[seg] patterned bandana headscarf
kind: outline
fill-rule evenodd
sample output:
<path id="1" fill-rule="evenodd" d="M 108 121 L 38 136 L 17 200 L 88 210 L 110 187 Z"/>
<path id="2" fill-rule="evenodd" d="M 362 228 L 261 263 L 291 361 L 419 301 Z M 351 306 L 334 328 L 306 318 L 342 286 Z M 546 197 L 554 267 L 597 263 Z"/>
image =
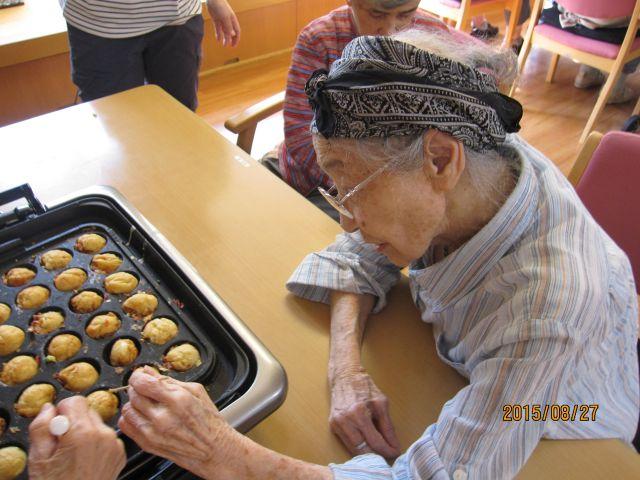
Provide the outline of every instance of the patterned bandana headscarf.
<path id="1" fill-rule="evenodd" d="M 476 151 L 490 150 L 504 143 L 506 133 L 518 132 L 523 109 L 519 102 L 499 92 L 494 77 L 455 61 L 441 57 L 388 37 L 361 36 L 355 39 L 346 46 L 340 59 L 333 63 L 330 71 L 317 70 L 307 82 L 305 90 L 314 111 L 312 131 L 327 137 L 352 138 L 383 137 L 419 134 L 431 128 L 448 133 Z"/>

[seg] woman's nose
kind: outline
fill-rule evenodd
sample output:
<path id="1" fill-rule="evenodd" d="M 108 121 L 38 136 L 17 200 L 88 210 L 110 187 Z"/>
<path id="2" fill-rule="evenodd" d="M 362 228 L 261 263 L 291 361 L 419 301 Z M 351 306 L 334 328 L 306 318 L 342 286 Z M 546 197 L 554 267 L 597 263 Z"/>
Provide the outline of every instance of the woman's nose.
<path id="1" fill-rule="evenodd" d="M 378 30 L 378 34 L 384 36 L 392 35 L 398 31 L 400 26 L 400 22 L 394 18 L 389 18 L 391 19 L 386 20 L 382 26 Z"/>

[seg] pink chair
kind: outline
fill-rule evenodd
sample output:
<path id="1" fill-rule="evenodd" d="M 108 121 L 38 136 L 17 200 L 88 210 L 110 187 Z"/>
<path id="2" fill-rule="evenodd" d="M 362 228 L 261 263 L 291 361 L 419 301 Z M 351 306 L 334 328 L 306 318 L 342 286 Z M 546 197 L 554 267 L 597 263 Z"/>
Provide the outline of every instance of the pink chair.
<path id="1" fill-rule="evenodd" d="M 505 44 L 510 45 L 513 43 L 513 34 L 519 17 L 522 4 L 522 0 L 423 0 L 419 4 L 420 8 L 436 15 L 443 19 L 453 21 L 457 30 L 463 30 L 468 29 L 469 23 L 473 17 L 480 15 L 498 12 L 502 13 L 506 9 L 512 12 L 505 37 Z"/>
<path id="2" fill-rule="evenodd" d="M 579 156 L 569 176 L 570 180 L 574 185 L 579 196 L 594 218 L 629 257 L 632 265 L 638 295 L 640 295 L 640 135 L 626 132 L 610 132 L 603 136 L 597 132 L 592 132 L 583 151 Z M 591 156 L 589 150 L 593 152 Z"/>
<path id="3" fill-rule="evenodd" d="M 603 19 L 631 16 L 631 21 L 622 45 L 618 45 L 582 37 L 548 25 L 537 25 L 545 0 L 536 0 L 518 61 L 519 72 L 523 71 L 528 56 L 533 45 L 552 52 L 553 54 L 547 76 L 547 82 L 552 82 L 560 56 L 567 56 L 580 63 L 588 65 L 609 73 L 608 78 L 602 89 L 581 136 L 580 143 L 584 143 L 603 110 L 625 64 L 634 59 L 640 57 L 640 38 L 636 38 L 640 8 L 640 0 L 556 0 L 567 10 L 581 15 Z M 633 112 L 637 114 L 640 109 L 640 101 Z M 516 86 L 515 83 L 511 91 L 512 96 Z"/>

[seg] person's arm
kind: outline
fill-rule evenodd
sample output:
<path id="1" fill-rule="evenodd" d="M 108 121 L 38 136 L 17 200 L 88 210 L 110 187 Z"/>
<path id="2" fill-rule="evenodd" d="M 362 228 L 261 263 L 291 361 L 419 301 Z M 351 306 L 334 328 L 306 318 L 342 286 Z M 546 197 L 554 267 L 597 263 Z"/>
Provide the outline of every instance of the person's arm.
<path id="1" fill-rule="evenodd" d="M 293 51 L 291 63 L 288 74 L 283 111 L 284 125 L 284 141 L 279 156 L 284 160 L 280 162 L 281 170 L 284 180 L 305 196 L 317 186 L 319 182 L 326 186 L 329 182 L 329 178 L 325 175 L 317 164 L 316 156 L 312 141 L 310 127 L 313 116 L 304 88 L 309 77 L 318 69 L 328 69 L 328 59 L 324 46 L 320 40 L 309 36 L 304 30 L 298 37 Z"/>
<path id="2" fill-rule="evenodd" d="M 226 0 L 207 0 L 207 8 L 214 24 L 216 40 L 220 41 L 224 46 L 229 45 L 234 47 L 239 43 L 241 32 L 240 25 L 234 12 Z"/>
<path id="3" fill-rule="evenodd" d="M 330 465 L 336 479 L 361 478 L 413 479 L 422 478 L 442 480 L 451 478 L 456 470 L 462 470 L 468 478 L 513 478 L 533 452 L 548 422 L 528 420 L 510 421 L 504 415 L 504 406 L 517 405 L 522 409 L 527 408 L 533 414 L 536 404 L 542 413 L 546 405 L 556 404 L 562 380 L 565 376 L 564 371 L 573 369 L 584 340 L 578 330 L 551 320 L 537 319 L 519 319 L 496 336 L 494 341 L 489 341 L 463 366 L 470 371 L 470 384 L 445 403 L 435 424 L 428 426 L 422 436 L 390 466 L 381 456 L 371 455 L 359 457 L 340 465 Z"/>
<path id="4" fill-rule="evenodd" d="M 390 458 L 399 455 L 399 444 L 390 418 L 388 401 L 362 366 L 360 359 L 360 349 L 367 319 L 370 313 L 380 311 L 386 303 L 386 293 L 399 278 L 399 268 L 391 263 L 385 256 L 375 251 L 375 247 L 364 243 L 359 233 L 339 235 L 334 244 L 322 251 L 308 256 L 293 274 L 286 286 L 293 293 L 304 298 L 331 304 L 331 346 L 328 376 L 332 395 L 330 421 L 331 429 L 342 441 L 352 454 L 375 452 Z"/>
<path id="5" fill-rule="evenodd" d="M 313 464 L 282 455 L 259 445 L 231 428 L 221 416 L 202 385 L 195 383 L 186 383 L 162 376 L 152 369 L 146 368 L 134 371 L 129 381 L 129 401 L 123 408 L 118 425 L 125 434 L 131 438 L 144 450 L 167 459 L 205 479 L 282 480 L 328 480 L 333 478 L 328 467 Z"/>
<path id="6" fill-rule="evenodd" d="M 367 320 L 375 303 L 375 298 L 371 295 L 361 295 L 336 291 L 333 291 L 330 296 L 331 312 L 331 345 L 329 363 L 329 380 L 332 385 L 339 378 L 363 372 L 360 357 L 361 346 Z"/>
<path id="7" fill-rule="evenodd" d="M 331 295 L 331 343 L 328 375 L 332 398 L 331 404 L 330 425 L 333 433 L 337 435 L 353 455 L 375 452 L 389 458 L 396 457 L 400 453 L 398 440 L 390 417 L 388 401 L 362 366 L 360 353 L 366 322 L 375 302 L 375 297 L 334 291 Z"/>

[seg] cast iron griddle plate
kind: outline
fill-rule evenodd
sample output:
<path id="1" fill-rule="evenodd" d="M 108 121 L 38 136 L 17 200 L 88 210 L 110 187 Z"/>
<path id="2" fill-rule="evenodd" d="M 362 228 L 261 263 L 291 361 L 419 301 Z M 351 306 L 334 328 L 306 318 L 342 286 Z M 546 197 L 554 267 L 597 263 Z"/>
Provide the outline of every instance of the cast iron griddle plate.
<path id="1" fill-rule="evenodd" d="M 162 371 L 176 379 L 203 383 L 219 407 L 240 395 L 249 375 L 250 362 L 234 338 L 223 328 L 215 314 L 204 309 L 201 301 L 179 280 L 180 272 L 172 269 L 134 227 L 125 228 L 121 218 L 111 226 L 103 222 L 111 215 L 108 210 L 97 216 L 97 222 L 85 222 L 82 213 L 89 213 L 81 203 L 69 206 L 74 215 L 63 215 L 68 224 L 55 221 L 61 212 L 50 211 L 25 223 L 21 230 L 22 246 L 0 255 L 0 274 L 18 266 L 27 266 L 37 271 L 36 278 L 21 287 L 10 287 L 0 281 L 0 302 L 9 305 L 12 310 L 6 325 L 13 325 L 25 331 L 26 339 L 19 351 L 0 358 L 3 363 L 18 355 L 33 355 L 40 363 L 39 373 L 26 383 L 14 386 L 0 385 L 0 413 L 7 422 L 7 429 L 0 439 L 0 446 L 16 445 L 28 452 L 28 426 L 31 420 L 18 415 L 13 405 L 25 388 L 36 383 L 50 383 L 57 389 L 56 402 L 75 394 L 63 388 L 53 375 L 67 366 L 78 361 L 86 361 L 94 365 L 100 374 L 98 381 L 81 395 L 86 395 L 96 390 L 125 385 L 133 369 L 144 364 L 162 366 L 162 357 L 172 346 L 186 342 L 195 346 L 201 355 L 202 365 L 185 372 Z M 76 239 L 84 233 L 97 233 L 108 241 L 99 253 L 115 253 L 124 260 L 116 272 L 130 272 L 139 279 L 139 286 L 129 294 L 116 295 L 107 293 L 104 287 L 105 274 L 94 271 L 89 267 L 94 254 L 81 253 L 74 248 Z M 122 301 L 137 292 L 145 292 L 157 296 L 158 306 L 151 318 L 166 317 L 178 324 L 178 335 L 164 345 L 155 345 L 142 340 L 141 331 L 145 321 L 129 317 L 122 309 Z M 61 333 L 73 333 L 81 339 L 83 346 L 75 356 L 63 362 L 49 363 L 45 361 L 46 348 L 50 340 Z M 113 311 L 122 321 L 121 328 L 111 337 L 98 340 L 91 339 L 84 330 L 94 315 Z M 131 338 L 141 353 L 129 367 L 112 367 L 108 361 L 108 353 L 112 343 L 119 338 Z M 34 313 L 57 309 L 65 316 L 64 327 L 45 335 L 27 332 Z M 36 285 L 47 287 L 51 295 L 48 301 L 37 309 L 23 310 L 16 305 L 16 296 L 22 289 Z M 68 305 L 72 296 L 83 290 L 92 290 L 104 296 L 104 302 L 95 312 L 84 314 L 74 313 Z M 60 272 L 73 267 L 83 269 L 88 275 L 87 281 L 77 291 L 67 292 L 58 291 L 52 280 Z M 72 254 L 72 260 L 63 270 L 47 271 L 40 263 L 41 255 L 50 249 L 62 249 Z M 136 446 L 125 438 L 129 463 L 125 472 L 135 467 L 136 461 L 144 457 Z M 127 400 L 125 392 L 119 392 L 120 406 Z M 107 423 L 115 429 L 119 413 Z M 26 471 L 18 478 L 27 479 Z M 91 208 L 92 213 L 101 213 Z"/>

